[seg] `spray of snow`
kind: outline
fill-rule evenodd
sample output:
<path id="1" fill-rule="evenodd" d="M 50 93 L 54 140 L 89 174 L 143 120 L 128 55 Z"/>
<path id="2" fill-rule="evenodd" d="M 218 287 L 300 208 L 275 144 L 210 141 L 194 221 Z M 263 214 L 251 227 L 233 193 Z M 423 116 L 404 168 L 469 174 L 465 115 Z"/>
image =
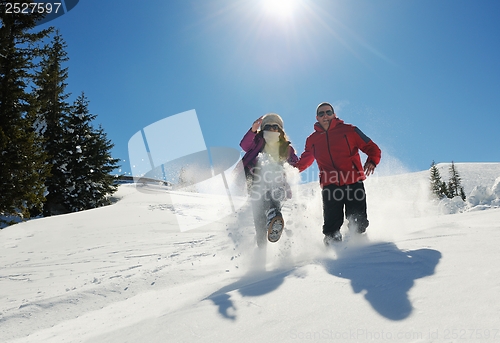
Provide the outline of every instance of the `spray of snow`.
<path id="1" fill-rule="evenodd" d="M 116 204 L 97 209 L 30 221 L 0 231 L 2 245 L 1 310 L 0 342 L 121 342 L 128 341 L 243 342 L 279 342 L 325 340 L 366 342 L 381 341 L 446 341 L 458 327 L 460 334 L 498 341 L 498 281 L 500 274 L 498 248 L 500 209 L 471 212 L 472 208 L 456 215 L 441 215 L 428 195 L 429 171 L 393 176 L 370 176 L 366 182 L 370 225 L 367 232 L 370 243 L 354 248 L 346 241 L 339 252 L 327 252 L 322 245 L 322 215 L 319 183 L 298 184 L 296 170 L 287 175 L 294 195 L 285 205 L 285 218 L 292 235 L 285 233 L 280 241 L 261 251 L 257 249 L 251 213 L 244 208 L 195 230 L 180 232 L 169 191 L 141 193 L 132 185 L 120 185 Z M 476 206 L 495 206 L 499 193 L 500 163 L 492 164 L 457 165 L 468 198 L 476 187 Z M 214 197 L 184 191 L 187 206 L 183 215 L 193 219 L 213 211 Z M 380 239 L 393 236 L 397 240 Z"/>

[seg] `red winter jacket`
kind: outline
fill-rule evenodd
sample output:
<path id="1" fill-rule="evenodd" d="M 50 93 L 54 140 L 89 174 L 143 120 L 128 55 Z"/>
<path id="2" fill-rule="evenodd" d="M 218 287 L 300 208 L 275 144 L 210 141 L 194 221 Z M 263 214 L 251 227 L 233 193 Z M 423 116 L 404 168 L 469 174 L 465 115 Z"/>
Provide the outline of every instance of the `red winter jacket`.
<path id="1" fill-rule="evenodd" d="M 339 185 L 349 185 L 366 179 L 358 150 L 360 150 L 369 156 L 366 160 L 378 165 L 381 158 L 381 151 L 376 144 L 356 127 L 349 124 L 345 124 L 342 120 L 335 118 L 330 122 L 330 126 L 327 131 L 317 122 L 314 127 L 315 131 L 307 138 L 304 151 L 300 157 L 300 159 L 296 166 L 301 172 L 307 168 L 316 160 L 320 171 L 320 183 L 322 187 L 332 184 Z"/>

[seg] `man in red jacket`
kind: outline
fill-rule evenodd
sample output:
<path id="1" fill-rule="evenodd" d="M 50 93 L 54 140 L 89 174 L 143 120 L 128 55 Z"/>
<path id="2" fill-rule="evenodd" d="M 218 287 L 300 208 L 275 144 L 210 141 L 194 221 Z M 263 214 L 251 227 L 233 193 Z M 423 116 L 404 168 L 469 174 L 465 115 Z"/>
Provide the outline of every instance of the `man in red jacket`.
<path id="1" fill-rule="evenodd" d="M 363 180 L 373 173 L 381 158 L 381 151 L 376 144 L 355 126 L 345 123 L 337 117 L 331 104 L 325 102 L 320 104 L 316 110 L 316 116 L 317 122 L 314 126 L 315 131 L 307 138 L 304 151 L 301 155 L 297 166 L 301 172 L 307 168 L 316 160 L 320 171 L 320 183 L 322 190 L 324 224 L 323 229 L 325 246 L 342 240 L 340 229 L 344 220 L 344 206 L 349 229 L 354 230 L 360 234 L 364 233 L 369 224 L 367 217 L 366 197 Z M 364 165 L 362 165 L 358 149 L 368 156 Z"/>

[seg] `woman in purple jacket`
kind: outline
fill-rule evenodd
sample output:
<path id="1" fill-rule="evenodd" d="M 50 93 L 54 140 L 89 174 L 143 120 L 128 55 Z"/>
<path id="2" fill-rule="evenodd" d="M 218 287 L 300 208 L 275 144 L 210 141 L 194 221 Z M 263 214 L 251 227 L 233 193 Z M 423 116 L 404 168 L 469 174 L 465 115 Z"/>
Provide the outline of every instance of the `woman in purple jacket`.
<path id="1" fill-rule="evenodd" d="M 239 144 L 246 153 L 242 159 L 252 206 L 257 241 L 257 245 L 261 248 L 265 247 L 266 241 L 277 242 L 281 236 L 285 225 L 281 211 L 283 201 L 291 197 L 291 191 L 286 179 L 284 164 L 287 163 L 293 166 L 297 163 L 298 159 L 294 150 L 284 131 L 282 118 L 273 112 L 257 119 Z"/>

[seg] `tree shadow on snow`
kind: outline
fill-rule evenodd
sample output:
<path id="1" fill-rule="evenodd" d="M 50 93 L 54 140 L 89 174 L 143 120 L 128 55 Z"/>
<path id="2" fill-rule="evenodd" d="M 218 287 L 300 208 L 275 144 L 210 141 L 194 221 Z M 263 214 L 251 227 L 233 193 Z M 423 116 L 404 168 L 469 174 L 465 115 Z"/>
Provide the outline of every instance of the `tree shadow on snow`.
<path id="1" fill-rule="evenodd" d="M 382 242 L 373 244 L 340 248 L 337 252 L 339 258 L 323 260 L 323 265 L 331 275 L 351 280 L 352 289 L 356 293 L 364 292 L 364 297 L 379 314 L 391 320 L 403 320 L 411 314 L 413 308 L 408 296 L 408 292 L 414 286 L 414 280 L 432 275 L 442 255 L 439 251 L 428 249 L 420 249 L 412 251 L 400 251 L 395 244 L 390 242 Z"/>

